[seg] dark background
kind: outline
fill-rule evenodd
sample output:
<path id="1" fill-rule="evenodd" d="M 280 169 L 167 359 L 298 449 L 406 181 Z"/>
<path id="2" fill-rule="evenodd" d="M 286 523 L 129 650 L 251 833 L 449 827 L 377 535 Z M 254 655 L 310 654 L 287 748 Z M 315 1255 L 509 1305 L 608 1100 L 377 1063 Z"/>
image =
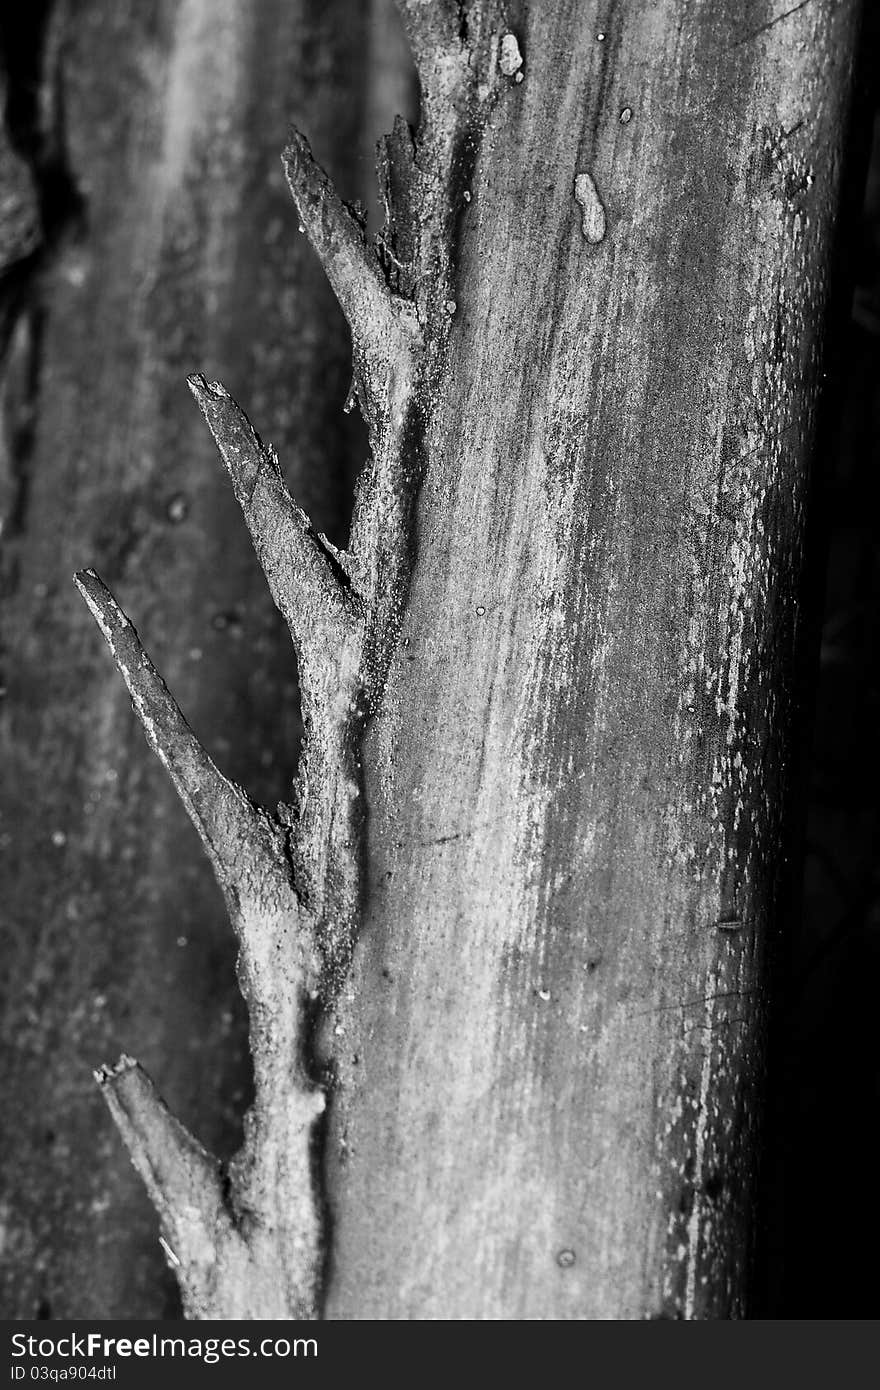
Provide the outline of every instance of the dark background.
<path id="1" fill-rule="evenodd" d="M 91 1067 L 135 1047 L 178 1114 L 220 1155 L 234 1152 L 251 1081 L 226 914 L 195 837 L 133 725 L 124 691 L 69 581 L 73 569 L 94 563 L 125 604 L 193 724 L 223 769 L 268 804 L 287 794 L 299 740 L 294 661 L 184 380 L 193 369 L 220 376 L 277 446 L 299 498 L 333 540 L 344 541 L 353 480 L 367 445 L 357 415 L 342 415 L 351 360 L 343 323 L 278 178 L 287 119 L 302 125 L 345 196 L 374 207 L 373 144 L 399 110 L 414 118 L 413 73 L 389 2 L 262 0 L 236 10 L 230 0 L 37 0 L 0 11 L 4 125 L 0 146 L 0 697 L 2 893 L 0 1315 L 13 1318 L 176 1317 L 177 1294 L 156 1242 L 155 1220 L 91 1081 Z M 868 158 L 875 95 L 864 82 L 857 111 L 829 358 L 830 386 L 817 455 L 810 589 L 812 629 L 801 672 L 803 729 L 793 820 L 804 832 L 778 958 L 755 1314 L 800 1317 L 874 1317 L 880 1208 L 872 1127 L 880 1096 L 875 996 L 880 978 L 878 835 L 880 590 L 877 547 L 880 453 L 880 137 Z"/>
<path id="2" fill-rule="evenodd" d="M 871 1140 L 880 1094 L 876 996 L 880 972 L 880 731 L 880 552 L 877 545 L 880 485 L 880 126 L 875 79 L 856 118 L 849 196 L 855 205 L 852 228 L 843 231 L 836 311 L 828 348 L 829 390 L 815 466 L 813 537 L 808 586 L 815 615 L 805 653 L 801 703 L 804 727 L 793 817 L 802 837 L 794 853 L 798 880 L 781 945 L 771 1061 L 764 1242 L 760 1249 L 761 1313 L 792 1317 L 876 1317 L 879 1287 L 873 1257 L 880 1239 L 880 1199 L 875 1142 Z M 864 57 L 876 66 L 876 25 L 866 38 Z"/>

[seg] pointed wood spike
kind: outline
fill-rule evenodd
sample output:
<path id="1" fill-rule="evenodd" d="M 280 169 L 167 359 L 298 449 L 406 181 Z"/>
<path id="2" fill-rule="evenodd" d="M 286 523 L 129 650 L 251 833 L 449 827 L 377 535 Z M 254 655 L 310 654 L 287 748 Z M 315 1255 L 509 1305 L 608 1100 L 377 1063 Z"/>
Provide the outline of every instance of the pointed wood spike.
<path id="1" fill-rule="evenodd" d="M 199 374 L 188 377 L 188 385 L 204 416 L 226 466 L 274 600 L 299 648 L 309 639 L 321 617 L 335 629 L 353 620 L 353 597 L 347 592 L 344 574 L 315 531 L 306 513 L 299 507 L 289 493 L 273 450 L 263 444 L 244 412 L 219 382 L 210 383 Z"/>
<path id="2" fill-rule="evenodd" d="M 134 627 L 97 574 L 90 569 L 75 574 L 75 583 L 102 632 L 124 680 L 150 746 L 166 768 L 179 795 L 204 844 L 222 887 L 237 882 L 242 856 L 256 853 L 256 843 L 264 820 L 239 787 L 225 778 L 195 737 L 178 706 L 144 650 Z"/>
<path id="3" fill-rule="evenodd" d="M 313 158 L 308 142 L 300 132 L 294 131 L 282 156 L 287 180 L 304 228 L 323 264 L 328 278 L 348 321 L 356 350 L 369 370 L 382 374 L 387 370 L 388 363 L 405 351 L 408 341 L 403 319 L 394 309 L 392 298 L 373 248 L 366 243 L 361 222 L 342 200 L 327 176 Z"/>
<path id="4" fill-rule="evenodd" d="M 216 1259 L 218 1240 L 232 1225 L 224 1204 L 219 1162 L 208 1153 L 170 1112 L 147 1074 L 134 1059 L 123 1054 L 115 1067 L 101 1067 L 94 1077 L 160 1218 L 166 1253 L 180 1267 L 179 1276 L 183 1282 L 204 1276 Z"/>

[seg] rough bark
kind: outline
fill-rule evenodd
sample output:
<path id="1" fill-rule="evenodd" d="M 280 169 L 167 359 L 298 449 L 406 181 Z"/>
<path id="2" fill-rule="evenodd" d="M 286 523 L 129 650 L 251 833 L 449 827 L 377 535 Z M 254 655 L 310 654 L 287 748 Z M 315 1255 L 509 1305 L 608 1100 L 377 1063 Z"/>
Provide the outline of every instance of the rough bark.
<path id="1" fill-rule="evenodd" d="M 289 122 L 308 110 L 315 145 L 357 189 L 365 14 L 347 3 L 91 0 L 18 9 L 48 12 L 31 54 L 17 51 L 6 121 L 17 196 L 15 262 L 4 284 L 3 431 L 3 1107 L 7 1117 L 2 1154 L 2 1307 L 7 1317 L 151 1317 L 175 1308 L 152 1210 L 101 1102 L 91 1070 L 123 1049 L 138 1056 L 197 1137 L 226 1159 L 238 1142 L 251 1083 L 234 965 L 235 945 L 200 842 L 144 745 L 125 692 L 69 579 L 93 563 L 133 614 L 198 736 L 225 772 L 267 803 L 287 795 L 300 735 L 294 659 L 253 555 L 234 497 L 185 378 L 196 369 L 223 376 L 278 446 L 302 500 L 335 541 L 344 539 L 347 458 L 360 433 L 341 413 L 350 374 L 344 322 L 298 228 L 279 158 Z M 119 1102 L 149 1108 L 138 1070 L 123 1068 Z M 42 245 L 27 241 L 28 164 L 42 215 Z"/>
<path id="2" fill-rule="evenodd" d="M 127 1056 L 99 1080 L 157 1206 L 191 1313 L 296 1316 L 311 1312 L 323 1260 L 325 1316 L 400 1318 L 712 1317 L 742 1313 L 751 1224 L 768 947 L 782 834 L 792 662 L 820 345 L 859 6 L 581 4 L 401 3 L 422 86 L 419 134 L 398 122 L 379 156 L 387 223 L 375 246 L 296 133 L 284 156 L 290 192 L 352 329 L 356 395 L 372 447 L 345 551 L 322 537 L 284 487 L 276 460 L 223 387 L 192 378 L 300 659 L 306 743 L 293 806 L 260 813 L 200 750 L 114 601 L 91 573 L 80 577 L 149 733 L 204 840 L 238 932 L 256 1075 L 256 1098 L 243 1151 L 226 1172 L 173 1120 Z M 319 992 L 324 1012 L 316 1039 L 331 1107 L 323 1164 L 333 1244 L 321 1247 L 319 1191 L 304 1180 L 322 1094 L 302 1052 Z"/>
<path id="3" fill-rule="evenodd" d="M 858 18 L 857 4 L 577 4 L 560 1 L 507 7 L 524 61 L 524 80 L 490 108 L 467 174 L 441 177 L 437 196 L 455 228 L 454 318 L 433 393 L 421 395 L 423 458 L 409 594 L 363 760 L 368 815 L 366 907 L 350 974 L 323 1035 L 336 1069 L 326 1164 L 334 1240 L 325 1314 L 332 1318 L 728 1317 L 743 1313 L 751 1234 L 769 943 L 780 857 L 803 532 L 826 295 Z M 422 60 L 429 118 L 444 94 L 432 36 Z"/>

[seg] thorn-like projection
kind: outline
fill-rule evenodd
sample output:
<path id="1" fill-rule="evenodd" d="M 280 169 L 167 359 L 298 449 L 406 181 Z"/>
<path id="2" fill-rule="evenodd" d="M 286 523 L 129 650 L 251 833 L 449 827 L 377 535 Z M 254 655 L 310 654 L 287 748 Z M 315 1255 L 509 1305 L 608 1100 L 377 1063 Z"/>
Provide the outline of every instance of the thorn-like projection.
<path id="1" fill-rule="evenodd" d="M 253 845 L 262 838 L 263 818 L 241 789 L 226 779 L 195 737 L 178 706 L 144 650 L 131 622 L 95 572 L 87 569 L 76 574 L 74 581 L 102 632 L 124 680 L 150 746 L 166 768 L 179 795 L 206 848 L 222 888 L 235 881 L 237 865 L 243 855 L 253 854 Z"/>
<path id="2" fill-rule="evenodd" d="M 225 779 L 201 747 L 145 652 L 132 625 L 94 571 L 83 571 L 74 577 L 115 658 L 149 742 L 167 769 L 208 851 L 240 942 L 238 974 L 249 1013 L 256 1099 L 246 1122 L 246 1144 L 221 1182 L 220 1166 L 172 1116 L 139 1066 L 128 1057 L 94 1075 L 160 1217 L 166 1252 L 173 1263 L 188 1317 L 313 1317 L 320 1264 L 320 1215 L 313 1191 L 312 1130 L 325 1098 L 306 1073 L 304 1060 L 309 999 L 315 998 L 320 972 L 320 955 L 311 915 L 303 907 L 293 877 L 289 828 L 253 806 L 240 789 Z M 283 1211 L 278 1210 L 278 1183 L 284 1188 Z"/>
<path id="3" fill-rule="evenodd" d="M 367 244 L 360 220 L 342 200 L 325 173 L 315 161 L 306 138 L 295 130 L 283 155 L 286 178 L 306 232 L 321 261 L 351 329 L 356 354 L 365 367 L 369 385 L 374 395 L 381 393 L 389 369 L 409 352 L 415 330 L 404 301 L 395 303 L 374 250 Z"/>
<path id="4" fill-rule="evenodd" d="M 115 1067 L 103 1067 L 94 1074 L 103 1097 L 159 1215 L 166 1249 L 172 1251 L 184 1279 L 201 1284 L 209 1278 L 221 1236 L 230 1230 L 232 1223 L 224 1204 L 219 1164 L 171 1114 L 149 1077 L 135 1060 L 123 1054 Z"/>
<path id="5" fill-rule="evenodd" d="M 301 651 L 320 626 L 325 640 L 340 641 L 357 619 L 357 601 L 345 574 L 313 528 L 309 518 L 289 494 L 273 449 L 264 445 L 245 414 L 221 384 L 197 374 L 188 378 L 189 387 L 207 422 L 229 474 L 273 598 Z"/>
<path id="6" fill-rule="evenodd" d="M 292 806 L 279 806 L 276 819 L 259 809 L 221 773 L 198 742 L 122 611 L 94 571 L 81 571 L 75 581 L 111 649 L 151 746 L 167 769 L 213 863 L 240 945 L 237 974 L 249 1016 L 255 1094 L 239 1153 L 222 1166 L 174 1119 L 137 1063 L 128 1057 L 96 1074 L 102 1093 L 160 1216 L 165 1253 L 175 1269 L 188 1317 L 266 1319 L 315 1318 L 327 1251 L 316 1151 L 326 1099 L 311 1066 L 323 1013 L 348 976 L 365 902 L 367 808 L 361 750 L 368 722 L 380 705 L 409 590 L 415 546 L 415 505 L 437 427 L 434 417 L 456 302 L 455 263 L 458 217 L 469 191 L 492 104 L 524 66 L 517 38 L 507 30 L 501 0 L 398 0 L 423 86 L 419 131 L 399 118 L 379 149 L 380 177 L 387 221 L 374 246 L 365 237 L 365 216 L 344 202 L 298 132 L 283 154 L 285 173 L 304 229 L 321 261 L 352 331 L 354 379 L 345 409 L 358 402 L 368 425 L 371 456 L 358 486 L 348 549 L 340 552 L 317 530 L 286 487 L 276 456 L 222 385 L 193 374 L 188 382 L 221 454 L 271 591 L 295 642 L 305 738 Z"/>

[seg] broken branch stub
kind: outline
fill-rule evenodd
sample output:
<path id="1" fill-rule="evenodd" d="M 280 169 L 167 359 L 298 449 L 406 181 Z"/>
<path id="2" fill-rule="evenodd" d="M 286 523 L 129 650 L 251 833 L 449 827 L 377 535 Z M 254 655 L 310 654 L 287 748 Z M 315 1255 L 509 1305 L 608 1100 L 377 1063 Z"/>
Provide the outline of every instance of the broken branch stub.
<path id="1" fill-rule="evenodd" d="M 357 622 L 357 600 L 335 555 L 319 539 L 308 517 L 289 494 L 273 449 L 264 445 L 245 414 L 219 382 L 209 383 L 200 373 L 188 377 L 188 385 L 205 418 L 229 474 L 274 601 L 286 621 L 301 656 L 313 642 L 322 648 L 340 642 Z"/>
<path id="2" fill-rule="evenodd" d="M 394 299 L 373 248 L 367 244 L 361 222 L 341 198 L 332 183 L 314 159 L 306 137 L 294 129 L 282 157 L 287 182 L 304 229 L 321 262 L 351 330 L 355 357 L 368 397 L 368 411 L 375 411 L 387 394 L 389 374 L 406 363 L 417 335 L 407 301 Z"/>
<path id="3" fill-rule="evenodd" d="M 108 1103 L 161 1215 L 191 1317 L 314 1317 L 322 1258 L 320 1207 L 314 1196 L 313 1134 L 325 1097 L 309 1076 L 308 1058 L 319 980 L 326 1008 L 346 978 L 364 904 L 363 738 L 367 717 L 379 707 L 408 592 L 414 549 L 414 511 L 453 314 L 453 242 L 463 180 L 469 183 L 486 115 L 498 91 L 499 5 L 420 4 L 409 0 L 401 6 L 423 82 L 423 122 L 416 137 L 400 119 L 379 152 L 388 226 L 377 251 L 367 242 L 361 218 L 345 204 L 297 131 L 283 154 L 286 177 L 302 222 L 351 328 L 357 394 L 367 420 L 372 454 L 357 490 L 349 552 L 338 551 L 317 533 L 286 487 L 277 458 L 224 387 L 195 374 L 188 383 L 220 451 L 276 604 L 288 624 L 297 651 L 305 738 L 298 774 L 295 823 L 272 820 L 224 777 L 198 743 L 120 608 L 93 571 L 81 572 L 76 581 L 112 650 L 151 745 L 168 770 L 212 860 L 241 943 L 239 976 L 250 1019 L 256 1102 L 245 1119 L 245 1142 L 219 1184 L 219 1167 L 172 1118 L 139 1068 L 128 1060 L 98 1075 Z"/>
<path id="4" fill-rule="evenodd" d="M 287 830 L 251 803 L 240 788 L 225 779 L 196 739 L 120 607 L 94 571 L 82 571 L 74 580 L 102 631 L 128 689 L 150 745 L 165 766 L 208 852 L 240 943 L 239 980 L 248 1009 L 255 1084 L 255 1102 L 246 1119 L 246 1144 L 230 1166 L 225 1197 L 217 1164 L 167 1110 L 145 1073 L 129 1058 L 95 1073 L 105 1099 L 161 1217 L 189 1317 L 314 1317 L 320 1253 L 320 1217 L 314 1193 L 311 1153 L 314 1125 L 324 1108 L 324 1093 L 310 1080 L 305 1059 L 310 1002 L 317 990 L 320 968 L 315 920 L 297 897 Z"/>
<path id="5" fill-rule="evenodd" d="M 94 1073 L 100 1091 L 158 1214 L 167 1251 L 191 1297 L 210 1279 L 215 1259 L 218 1228 L 231 1226 L 229 1214 L 224 1207 L 219 1161 L 207 1152 L 170 1112 L 149 1077 L 134 1059 L 123 1053 L 115 1067 L 103 1067 Z"/>
<path id="6" fill-rule="evenodd" d="M 193 375 L 188 381 L 224 459 L 273 597 L 290 630 L 298 655 L 301 704 L 307 738 L 299 768 L 297 801 L 300 813 L 290 854 L 297 867 L 297 883 L 308 898 L 314 931 L 323 933 L 325 966 L 337 957 L 330 940 L 350 940 L 361 872 L 356 840 L 362 814 L 352 731 L 362 716 L 361 690 L 366 605 L 351 582 L 348 557 L 317 535 L 307 517 L 289 495 L 274 453 L 263 444 L 245 415 L 221 385 Z"/>
<path id="7" fill-rule="evenodd" d="M 243 853 L 249 850 L 259 830 L 260 815 L 241 789 L 224 777 L 194 735 L 177 704 L 141 644 L 137 632 L 108 589 L 92 569 L 76 573 L 74 580 L 104 637 L 131 696 L 132 704 L 150 745 L 167 771 L 203 843 L 223 889 L 228 887 Z"/>
<path id="8" fill-rule="evenodd" d="M 315 1090 L 306 1096 L 292 1090 L 287 1121 L 267 1127 L 267 1105 L 255 1107 L 246 1120 L 247 1139 L 242 1151 L 224 1174 L 223 1165 L 206 1151 L 170 1112 L 147 1074 L 134 1059 L 123 1054 L 116 1066 L 101 1068 L 94 1076 L 160 1219 L 161 1241 L 179 1284 L 186 1317 L 200 1319 L 233 1318 L 314 1319 L 320 1258 L 319 1221 L 310 1188 L 308 1168 L 311 1125 L 323 1109 L 323 1094 Z M 282 1176 L 289 1186 L 286 1203 L 278 1206 Z M 273 1092 L 270 1099 L 277 1107 L 278 1093 Z"/>
<path id="9" fill-rule="evenodd" d="M 276 1002 L 281 978 L 314 993 L 319 973 L 313 923 L 299 901 L 293 880 L 286 830 L 250 801 L 242 789 L 224 777 L 194 735 L 174 699 L 143 648 L 133 625 L 94 570 L 85 570 L 75 575 L 75 582 L 103 634 L 128 689 L 135 710 L 150 745 L 168 773 L 208 853 L 242 947 L 241 966 L 242 986 L 249 1003 L 271 1008 Z M 279 962 L 273 955 L 282 946 L 284 953 Z"/>

